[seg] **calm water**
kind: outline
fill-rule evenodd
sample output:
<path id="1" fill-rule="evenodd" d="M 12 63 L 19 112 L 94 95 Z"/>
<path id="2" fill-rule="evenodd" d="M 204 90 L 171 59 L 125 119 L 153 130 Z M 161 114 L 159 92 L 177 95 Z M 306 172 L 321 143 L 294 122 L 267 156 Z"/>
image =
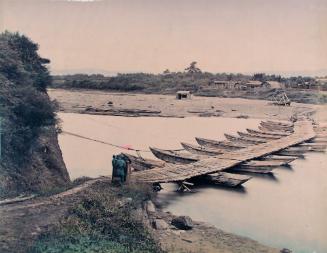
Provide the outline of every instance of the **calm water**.
<path id="1" fill-rule="evenodd" d="M 165 210 L 178 214 L 189 215 L 195 219 L 209 222 L 224 230 L 249 237 L 271 246 L 292 248 L 294 252 L 310 252 L 323 253 L 327 252 L 327 154 L 309 153 L 304 160 L 297 160 L 292 163 L 292 167 L 276 169 L 273 177 L 255 177 L 245 184 L 244 188 L 240 190 L 229 190 L 217 187 L 197 187 L 195 193 L 187 194 L 179 194 L 175 192 L 175 187 L 172 183 L 164 185 L 164 189 L 159 195 L 159 199 Z M 223 133 L 234 133 L 249 127 L 255 128 L 260 120 L 250 119 L 204 118 L 186 118 L 182 119 L 162 118 L 132 118 L 71 114 L 61 113 L 63 130 L 72 132 L 95 139 L 140 149 L 146 149 L 150 146 L 165 148 L 180 148 L 180 141 L 195 143 L 194 137 L 198 136 L 217 139 L 223 139 Z M 113 147 L 63 134 L 59 138 L 60 144 L 67 167 L 72 178 L 83 176 L 111 175 L 111 156 L 122 151 Z M 151 153 L 141 153 L 146 157 L 152 157 Z"/>

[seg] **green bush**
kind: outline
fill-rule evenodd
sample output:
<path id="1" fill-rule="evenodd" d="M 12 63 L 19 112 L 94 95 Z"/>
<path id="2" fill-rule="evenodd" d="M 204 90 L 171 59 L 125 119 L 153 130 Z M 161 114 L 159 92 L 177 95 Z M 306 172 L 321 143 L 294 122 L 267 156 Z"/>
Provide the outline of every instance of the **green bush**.
<path id="1" fill-rule="evenodd" d="M 39 46 L 25 36 L 17 33 L 3 32 L 0 36 L 0 116 L 2 119 L 2 154 L 0 164 L 0 174 L 8 178 L 12 178 L 12 185 L 17 184 L 21 184 L 20 190 L 25 190 L 25 186 L 21 177 L 18 182 L 17 176 L 21 173 L 23 169 L 29 166 L 33 144 L 35 144 L 42 130 L 48 127 L 55 127 L 57 120 L 55 116 L 55 112 L 57 108 L 55 104 L 51 102 L 46 92 L 46 86 L 51 83 L 51 78 L 45 65 L 49 60 L 41 58 L 37 52 Z"/>
<path id="2" fill-rule="evenodd" d="M 84 197 L 70 209 L 68 213 L 54 229 L 40 236 L 38 240 L 29 252 L 37 253 L 41 253 L 96 252 L 128 253 L 132 252 L 141 253 L 151 252 L 160 253 L 161 250 L 144 228 L 142 222 L 134 217 L 133 212 L 141 205 L 143 201 L 151 196 L 151 189 L 146 185 L 133 185 L 114 188 L 106 183 L 99 183 L 97 186 L 85 193 Z M 124 202 L 127 198 L 131 198 L 130 201 Z"/>

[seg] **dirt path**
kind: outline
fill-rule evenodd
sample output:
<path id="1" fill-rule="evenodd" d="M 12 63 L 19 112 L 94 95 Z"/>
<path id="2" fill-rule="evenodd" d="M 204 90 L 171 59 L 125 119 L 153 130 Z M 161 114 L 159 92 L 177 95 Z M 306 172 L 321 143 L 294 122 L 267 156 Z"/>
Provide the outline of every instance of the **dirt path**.
<path id="1" fill-rule="evenodd" d="M 30 200 L 0 206 L 0 252 L 3 253 L 16 252 L 14 253 L 26 252 L 26 249 L 31 246 L 31 245 L 38 235 L 47 230 L 54 224 L 56 224 L 69 208 L 75 204 L 81 197 L 80 193 L 97 182 L 109 180 L 108 178 L 100 178 L 88 181 L 79 186 L 64 192 L 48 197 L 41 197 Z"/>
<path id="2" fill-rule="evenodd" d="M 98 182 L 111 182 L 110 178 L 103 177 L 88 181 L 74 188 L 58 194 L 48 197 L 40 197 L 16 203 L 6 204 L 0 206 L 0 253 L 23 253 L 30 247 L 40 234 L 49 230 L 54 225 L 64 216 L 68 209 L 81 200 L 84 191 L 93 185 Z M 186 231 L 179 230 L 169 224 L 174 216 L 172 214 L 163 212 L 156 208 L 154 212 L 141 211 L 141 213 L 147 213 L 146 218 L 146 223 L 151 224 L 153 220 L 163 220 L 167 225 L 167 229 L 161 230 L 149 228 L 154 237 L 160 244 L 162 248 L 168 252 L 174 253 L 191 252 L 198 253 L 202 252 L 211 253 L 215 252 L 220 253 L 254 253 L 259 252 L 276 253 L 280 250 L 265 246 L 251 239 L 224 232 L 208 224 L 201 222 L 194 222 L 194 229 Z"/>

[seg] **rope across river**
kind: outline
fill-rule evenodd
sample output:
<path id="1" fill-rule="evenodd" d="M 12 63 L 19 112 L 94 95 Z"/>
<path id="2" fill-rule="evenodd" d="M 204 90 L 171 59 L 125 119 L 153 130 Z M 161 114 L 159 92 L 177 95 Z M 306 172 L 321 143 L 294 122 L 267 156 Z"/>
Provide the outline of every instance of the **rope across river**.
<path id="1" fill-rule="evenodd" d="M 110 143 L 108 142 L 95 139 L 78 134 L 66 131 L 62 131 L 63 134 L 65 134 L 80 138 L 92 141 L 106 145 L 107 145 L 118 148 L 127 150 L 131 150 L 137 152 L 152 152 L 149 150 L 136 149 L 129 147 L 128 147 L 121 145 Z M 183 149 L 177 149 L 179 150 L 174 150 L 176 151 L 185 150 Z"/>
<path id="2" fill-rule="evenodd" d="M 128 147 L 121 145 L 111 143 L 104 141 L 99 140 L 84 136 L 74 133 L 66 131 L 62 131 L 62 133 L 66 134 L 80 138 L 96 142 L 107 145 L 118 148 L 122 149 L 135 151 L 138 152 L 152 152 L 149 150 L 136 149 Z"/>

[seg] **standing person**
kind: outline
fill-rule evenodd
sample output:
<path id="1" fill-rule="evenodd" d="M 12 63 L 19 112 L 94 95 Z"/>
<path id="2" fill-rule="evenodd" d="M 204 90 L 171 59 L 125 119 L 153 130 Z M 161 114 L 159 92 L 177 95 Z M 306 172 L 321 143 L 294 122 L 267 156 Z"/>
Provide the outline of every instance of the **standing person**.
<path id="1" fill-rule="evenodd" d="M 116 177 L 117 177 L 116 160 L 117 162 L 116 157 L 117 156 L 113 155 L 112 160 L 112 182 L 114 182 Z"/>
<path id="2" fill-rule="evenodd" d="M 120 182 L 121 185 L 124 181 L 125 182 L 126 175 L 125 171 L 127 170 L 126 167 L 127 169 L 127 164 L 126 162 L 122 156 L 118 155 L 117 157 L 116 155 L 116 162 L 115 164 L 117 176 L 118 178 L 119 176 Z"/>
<path id="3" fill-rule="evenodd" d="M 131 171 L 131 161 L 126 155 L 122 154 L 121 155 L 122 157 L 126 163 L 126 165 L 124 169 L 125 174 L 124 181 L 125 183 L 130 175 Z"/>

